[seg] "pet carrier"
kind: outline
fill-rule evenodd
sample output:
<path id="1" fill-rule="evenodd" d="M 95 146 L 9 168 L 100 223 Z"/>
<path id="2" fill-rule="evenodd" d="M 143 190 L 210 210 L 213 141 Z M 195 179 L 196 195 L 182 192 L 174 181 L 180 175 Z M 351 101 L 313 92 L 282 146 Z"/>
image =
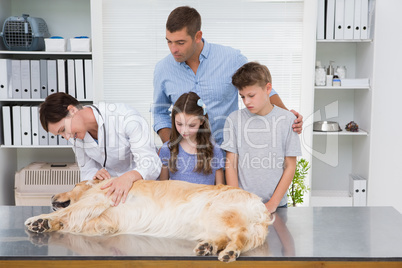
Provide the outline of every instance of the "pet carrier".
<path id="1" fill-rule="evenodd" d="M 35 162 L 17 172 L 15 176 L 15 199 L 16 205 L 23 206 L 49 206 L 51 203 L 51 197 L 55 194 L 70 191 L 80 180 L 80 172 L 77 164 L 75 163 L 64 164 L 60 163 L 53 163 Z"/>
<path id="2" fill-rule="evenodd" d="M 13 16 L 6 19 L 3 25 L 2 31 L 0 35 L 3 39 L 4 44 L 8 50 L 28 51 L 32 51 L 45 50 L 45 45 L 44 38 L 50 37 L 46 23 L 43 19 L 30 17 L 28 14 L 23 14 L 22 17 L 17 16 Z"/>

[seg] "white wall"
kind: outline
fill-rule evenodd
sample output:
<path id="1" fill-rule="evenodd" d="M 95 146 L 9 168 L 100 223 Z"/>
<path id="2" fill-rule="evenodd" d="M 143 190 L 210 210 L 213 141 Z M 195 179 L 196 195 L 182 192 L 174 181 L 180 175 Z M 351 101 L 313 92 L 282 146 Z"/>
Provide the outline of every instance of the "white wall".
<path id="1" fill-rule="evenodd" d="M 402 9 L 402 1 L 398 0 L 381 0 L 376 2 L 376 19 L 374 43 L 374 69 L 372 118 L 370 164 L 370 172 L 368 190 L 368 206 L 393 206 L 402 213 L 402 168 L 402 128 L 400 108 L 402 97 L 401 75 L 402 53 L 402 33 L 401 35 L 402 22 L 400 12 Z"/>

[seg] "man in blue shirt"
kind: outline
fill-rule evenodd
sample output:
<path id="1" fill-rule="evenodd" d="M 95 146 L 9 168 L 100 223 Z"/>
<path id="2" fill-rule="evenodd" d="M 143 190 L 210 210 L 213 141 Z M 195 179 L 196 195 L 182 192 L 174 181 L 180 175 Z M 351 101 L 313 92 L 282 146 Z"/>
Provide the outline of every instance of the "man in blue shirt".
<path id="1" fill-rule="evenodd" d="M 226 117 L 232 112 L 238 109 L 238 91 L 232 84 L 232 75 L 242 66 L 248 62 L 246 57 L 242 55 L 240 51 L 227 46 L 209 43 L 202 38 L 201 23 L 201 16 L 195 9 L 187 6 L 175 8 L 170 14 L 166 24 L 166 38 L 171 53 L 157 64 L 154 71 L 154 105 L 153 109 L 154 121 L 154 129 L 161 138 L 163 143 L 169 140 L 171 125 L 170 108 L 182 94 L 191 91 L 199 95 L 207 107 L 213 137 L 219 145 L 223 142 L 223 129 Z M 271 103 L 286 109 L 278 94 L 273 89 L 270 96 Z M 301 133 L 303 116 L 292 110 L 297 118 L 293 127 L 295 132 Z"/>

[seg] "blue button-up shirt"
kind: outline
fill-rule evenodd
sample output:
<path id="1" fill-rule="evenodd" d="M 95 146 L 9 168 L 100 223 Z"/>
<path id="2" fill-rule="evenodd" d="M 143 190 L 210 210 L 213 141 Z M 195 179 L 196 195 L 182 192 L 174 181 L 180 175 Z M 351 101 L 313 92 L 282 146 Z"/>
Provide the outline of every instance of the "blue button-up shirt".
<path id="1" fill-rule="evenodd" d="M 154 102 L 153 109 L 154 123 L 153 127 L 156 132 L 163 128 L 171 128 L 170 108 L 182 94 L 192 91 L 198 94 L 205 104 L 209 118 L 213 137 L 218 144 L 221 144 L 223 140 L 223 129 L 226 118 L 230 113 L 238 109 L 238 91 L 231 82 L 233 74 L 243 65 L 247 62 L 247 58 L 237 50 L 230 47 L 216 44 L 210 44 L 203 39 L 204 45 L 203 49 L 199 57 L 200 63 L 196 73 L 184 62 L 176 62 L 171 53 L 169 55 L 157 63 L 154 72 Z M 276 94 L 273 89 L 271 95 Z"/>

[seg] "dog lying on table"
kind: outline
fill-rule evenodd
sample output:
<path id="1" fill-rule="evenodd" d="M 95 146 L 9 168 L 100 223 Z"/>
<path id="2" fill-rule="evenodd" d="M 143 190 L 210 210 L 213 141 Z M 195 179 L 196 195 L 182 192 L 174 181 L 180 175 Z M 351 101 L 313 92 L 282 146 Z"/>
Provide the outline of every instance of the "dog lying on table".
<path id="1" fill-rule="evenodd" d="M 107 198 L 105 194 L 107 190 L 100 189 L 107 181 L 94 180 L 80 182 L 71 191 L 55 195 L 52 199 L 52 204 L 56 211 L 27 219 L 25 224 L 29 231 L 37 233 L 59 231 L 87 235 L 139 234 L 160 237 L 170 237 L 200 241 L 193 251 L 198 255 L 210 255 L 219 253 L 218 259 L 225 262 L 235 261 L 241 253 L 257 247 L 263 244 L 268 232 L 268 225 L 273 224 L 269 213 L 259 197 L 241 189 L 224 185 L 215 186 L 194 184 L 181 181 L 148 181 L 142 180 L 134 183 L 125 202 L 114 207 L 111 197 Z"/>

